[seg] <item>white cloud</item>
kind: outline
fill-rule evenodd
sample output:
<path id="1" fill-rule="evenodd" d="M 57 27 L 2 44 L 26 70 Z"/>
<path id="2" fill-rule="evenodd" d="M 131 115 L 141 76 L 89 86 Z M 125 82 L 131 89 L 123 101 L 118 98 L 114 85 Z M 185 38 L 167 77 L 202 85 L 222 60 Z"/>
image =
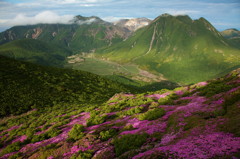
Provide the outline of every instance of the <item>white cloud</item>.
<path id="1" fill-rule="evenodd" d="M 114 22 L 118 21 L 122 19 L 131 19 L 134 17 L 119 17 L 109 16 L 107 17 L 106 17 L 101 18 L 105 21 L 110 22 Z"/>
<path id="2" fill-rule="evenodd" d="M 174 15 L 182 15 L 195 14 L 200 12 L 196 10 L 177 10 L 171 9 L 167 9 L 165 10 L 164 11 L 164 12 Z"/>
<path id="3" fill-rule="evenodd" d="M 90 24 L 96 21 L 96 18 L 90 18 L 90 19 L 83 21 L 84 20 L 79 20 L 75 23 L 79 24 L 77 25 Z"/>
<path id="4" fill-rule="evenodd" d="M 50 1 L 61 4 L 87 4 L 100 3 L 109 2 L 112 0 L 50 0 Z"/>
<path id="5" fill-rule="evenodd" d="M 33 16 L 27 16 L 24 14 L 18 14 L 15 18 L 11 19 L 1 19 L 0 22 L 6 26 L 26 25 L 29 25 L 41 23 L 45 23 L 49 24 L 58 23 L 66 24 L 70 22 L 69 21 L 73 19 L 74 16 L 72 15 L 62 15 L 62 16 L 55 13 L 51 11 L 45 11 Z"/>

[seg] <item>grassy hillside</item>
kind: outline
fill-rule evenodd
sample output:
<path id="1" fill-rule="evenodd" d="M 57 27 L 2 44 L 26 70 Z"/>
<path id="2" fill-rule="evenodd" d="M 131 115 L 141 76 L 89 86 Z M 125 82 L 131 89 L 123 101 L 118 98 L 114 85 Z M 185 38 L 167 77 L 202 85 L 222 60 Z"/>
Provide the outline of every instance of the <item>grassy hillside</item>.
<path id="1" fill-rule="evenodd" d="M 208 21 L 203 18 L 197 20 L 193 20 L 187 16 L 173 16 L 165 14 L 156 18 L 151 24 L 137 31 L 129 38 L 125 41 L 105 49 L 99 50 L 97 56 L 122 63 L 135 63 L 144 69 L 161 73 L 168 79 L 183 84 L 195 83 L 197 82 L 213 78 L 218 74 L 229 68 L 239 65 L 240 57 L 240 50 L 231 47 L 229 42 L 224 38 L 220 34 Z"/>
<path id="2" fill-rule="evenodd" d="M 21 39 L 23 40 L 18 40 L 10 42 L 6 44 L 0 45 L 0 55 L 1 55 L 13 58 L 19 60 L 35 63 L 43 65 L 48 65 L 61 67 L 64 65 L 66 57 L 72 54 L 73 53 L 69 50 L 56 45 L 50 44 L 47 43 L 39 40 L 29 39 Z"/>
<path id="3" fill-rule="evenodd" d="M 240 106 L 240 87 L 239 83 L 240 79 L 240 71 L 239 69 L 226 76 L 218 79 L 200 83 L 186 87 L 182 87 L 171 91 L 167 90 L 162 90 L 140 94 L 117 94 L 103 104 L 91 105 L 87 104 L 81 105 L 65 105 L 61 104 L 50 108 L 33 110 L 25 114 L 0 119 L 0 158 L 29 158 L 50 159 L 57 158 L 74 159 L 78 158 L 91 159 L 107 159 L 111 158 L 128 159 L 140 159 L 147 158 L 151 159 L 168 158 L 199 158 L 203 159 L 222 158 L 231 159 L 240 157 Z"/>
<path id="4" fill-rule="evenodd" d="M 121 92 L 129 91 L 130 90 L 120 84 L 93 74 L 82 71 L 71 70 L 65 69 L 60 69 L 49 67 L 45 67 L 23 62 L 18 61 L 2 56 L 0 56 L 0 102 L 1 107 L 0 116 L 3 116 L 13 114 L 19 114 L 27 111 L 33 108 L 44 108 L 52 106 L 60 103 L 65 104 L 98 103 L 103 102 L 116 93 Z"/>

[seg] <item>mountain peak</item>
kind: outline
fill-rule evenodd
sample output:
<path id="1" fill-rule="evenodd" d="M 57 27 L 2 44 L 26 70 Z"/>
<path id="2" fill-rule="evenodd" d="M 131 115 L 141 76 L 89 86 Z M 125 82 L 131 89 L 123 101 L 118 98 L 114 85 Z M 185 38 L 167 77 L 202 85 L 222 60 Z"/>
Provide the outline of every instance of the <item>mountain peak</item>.
<path id="1" fill-rule="evenodd" d="M 162 17 L 169 17 L 173 15 L 166 13 L 165 13 L 159 16 Z"/>
<path id="2" fill-rule="evenodd" d="M 104 22 L 102 19 L 96 16 L 85 17 L 80 15 L 78 15 L 74 17 L 70 22 L 72 23 L 81 24 L 79 25 L 86 24 L 90 24 L 94 22 Z"/>
<path id="3" fill-rule="evenodd" d="M 151 20 L 144 17 L 140 17 L 142 18 L 125 19 L 122 19 L 114 23 L 114 25 L 115 25 L 126 28 L 131 31 L 136 31 L 138 29 L 148 25 L 149 23 L 150 25 Z"/>
<path id="4" fill-rule="evenodd" d="M 176 15 L 176 16 L 166 13 L 163 14 L 154 19 L 154 21 L 157 21 L 163 18 L 166 19 L 174 18 L 186 23 L 187 22 L 188 23 L 194 21 L 187 15 Z"/>

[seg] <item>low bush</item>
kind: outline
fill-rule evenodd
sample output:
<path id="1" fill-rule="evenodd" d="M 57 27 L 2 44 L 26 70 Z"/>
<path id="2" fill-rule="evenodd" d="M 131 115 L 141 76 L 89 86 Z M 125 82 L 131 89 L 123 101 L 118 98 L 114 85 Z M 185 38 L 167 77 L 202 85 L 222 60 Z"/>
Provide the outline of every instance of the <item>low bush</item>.
<path id="1" fill-rule="evenodd" d="M 68 136 L 69 138 L 74 140 L 75 141 L 81 139 L 85 134 L 84 132 L 83 134 L 84 128 L 84 126 L 79 124 L 75 124 L 71 130 L 69 131 Z"/>
<path id="2" fill-rule="evenodd" d="M 140 120 L 154 120 L 159 118 L 163 116 L 164 114 L 165 116 L 165 110 L 161 108 L 154 108 L 156 109 L 151 109 L 144 113 L 140 114 L 139 114 L 137 118 Z"/>
<path id="3" fill-rule="evenodd" d="M 143 111 L 144 107 L 140 106 L 138 106 L 133 108 L 132 108 L 128 110 L 120 112 L 116 115 L 120 116 L 131 115 L 132 115 L 140 113 Z"/>
<path id="4" fill-rule="evenodd" d="M 81 151 L 76 154 L 72 155 L 70 159 L 91 159 L 93 155 L 93 151 L 92 150 L 88 150 L 83 152 Z"/>
<path id="5" fill-rule="evenodd" d="M 22 144 L 21 142 L 16 142 L 14 143 L 9 145 L 1 151 L 0 156 L 2 156 L 9 153 L 17 151 L 21 148 Z"/>
<path id="6" fill-rule="evenodd" d="M 110 129 L 106 131 L 101 131 L 99 135 L 100 135 L 100 139 L 103 141 L 106 141 L 111 138 L 117 134 L 117 131 L 114 129 Z"/>
<path id="7" fill-rule="evenodd" d="M 120 137 L 114 139 L 113 142 L 115 149 L 117 157 L 118 156 L 119 156 L 125 152 L 127 152 L 127 151 L 139 148 L 146 142 L 148 135 L 146 134 L 126 134 L 128 135 L 124 135 Z"/>
<path id="8" fill-rule="evenodd" d="M 102 123 L 106 121 L 104 120 L 106 120 L 108 116 L 104 114 L 101 115 L 95 112 L 92 112 L 89 119 L 87 121 L 87 126 L 97 125 Z"/>
<path id="9" fill-rule="evenodd" d="M 213 81 L 206 86 L 198 89 L 199 93 L 200 91 L 199 95 L 202 96 L 211 97 L 216 94 L 220 94 L 219 93 L 228 91 L 236 86 L 232 85 L 230 85 L 224 84 L 226 83 L 220 80 L 217 81 Z"/>

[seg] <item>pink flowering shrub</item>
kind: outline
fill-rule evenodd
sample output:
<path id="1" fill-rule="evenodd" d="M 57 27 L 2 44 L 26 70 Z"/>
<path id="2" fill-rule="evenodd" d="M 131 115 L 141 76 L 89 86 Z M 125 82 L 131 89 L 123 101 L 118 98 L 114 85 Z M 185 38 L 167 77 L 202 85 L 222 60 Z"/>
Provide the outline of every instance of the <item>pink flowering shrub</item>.
<path id="1" fill-rule="evenodd" d="M 63 156 L 68 157 L 66 156 L 70 156 L 73 154 L 77 154 L 78 152 L 78 155 L 77 155 L 72 156 L 74 159 L 74 156 L 77 157 L 82 158 L 79 156 L 85 156 L 86 158 L 85 154 L 86 156 L 87 152 L 86 154 L 83 152 L 87 151 L 91 152 L 89 150 L 93 147 L 91 146 L 87 147 L 77 146 L 73 146 L 70 150 L 70 152 L 64 153 Z M 92 156 L 91 154 L 90 158 Z"/>
<path id="2" fill-rule="evenodd" d="M 112 146 L 110 146 L 106 148 L 104 147 L 98 151 L 94 154 L 93 159 L 110 159 L 115 158 L 114 147 Z"/>
<path id="3" fill-rule="evenodd" d="M 163 152 L 165 157 L 170 156 L 174 158 L 195 158 L 204 159 L 232 155 L 237 152 L 239 152 L 240 146 L 240 138 L 238 137 L 234 137 L 230 134 L 220 133 L 215 132 L 217 133 L 208 134 L 197 136 L 190 136 L 177 142 L 176 144 L 165 146 L 161 146 L 145 152 L 135 156 L 133 159 L 144 158 L 150 157 L 153 153 L 155 155 L 153 156 L 161 155 L 161 157 Z"/>
<path id="4" fill-rule="evenodd" d="M 24 142 L 27 138 L 27 136 L 25 135 L 21 136 L 20 136 L 13 140 L 12 143 L 19 142 Z"/>
<path id="5" fill-rule="evenodd" d="M 45 157 L 51 159 L 54 157 L 66 159 L 89 158 L 97 159 L 108 158 L 147 158 L 151 159 L 166 158 L 197 158 L 201 159 L 220 158 L 229 158 L 234 159 L 240 151 L 240 94 L 240 87 L 236 76 L 232 80 L 223 78 L 213 81 L 199 83 L 192 86 L 182 87 L 171 91 L 163 90 L 155 92 L 135 95 L 122 93 L 114 96 L 111 101 L 103 104 L 72 108 L 68 106 L 64 109 L 58 111 L 49 110 L 49 114 L 39 113 L 40 117 L 28 116 L 23 120 L 22 118 L 12 120 L 9 125 L 18 125 L 23 122 L 23 126 L 15 126 L 8 129 L 2 128 L 0 140 L 2 142 L 0 152 L 0 158 L 21 157 L 28 156 L 35 157 L 39 157 L 39 153 L 48 153 Z M 63 117 L 59 114 L 65 114 Z"/>
<path id="6" fill-rule="evenodd" d="M 147 95 L 146 97 L 150 98 L 154 98 L 158 100 L 161 98 L 164 98 L 170 94 L 171 93 L 167 92 L 163 94 L 157 94 Z"/>

